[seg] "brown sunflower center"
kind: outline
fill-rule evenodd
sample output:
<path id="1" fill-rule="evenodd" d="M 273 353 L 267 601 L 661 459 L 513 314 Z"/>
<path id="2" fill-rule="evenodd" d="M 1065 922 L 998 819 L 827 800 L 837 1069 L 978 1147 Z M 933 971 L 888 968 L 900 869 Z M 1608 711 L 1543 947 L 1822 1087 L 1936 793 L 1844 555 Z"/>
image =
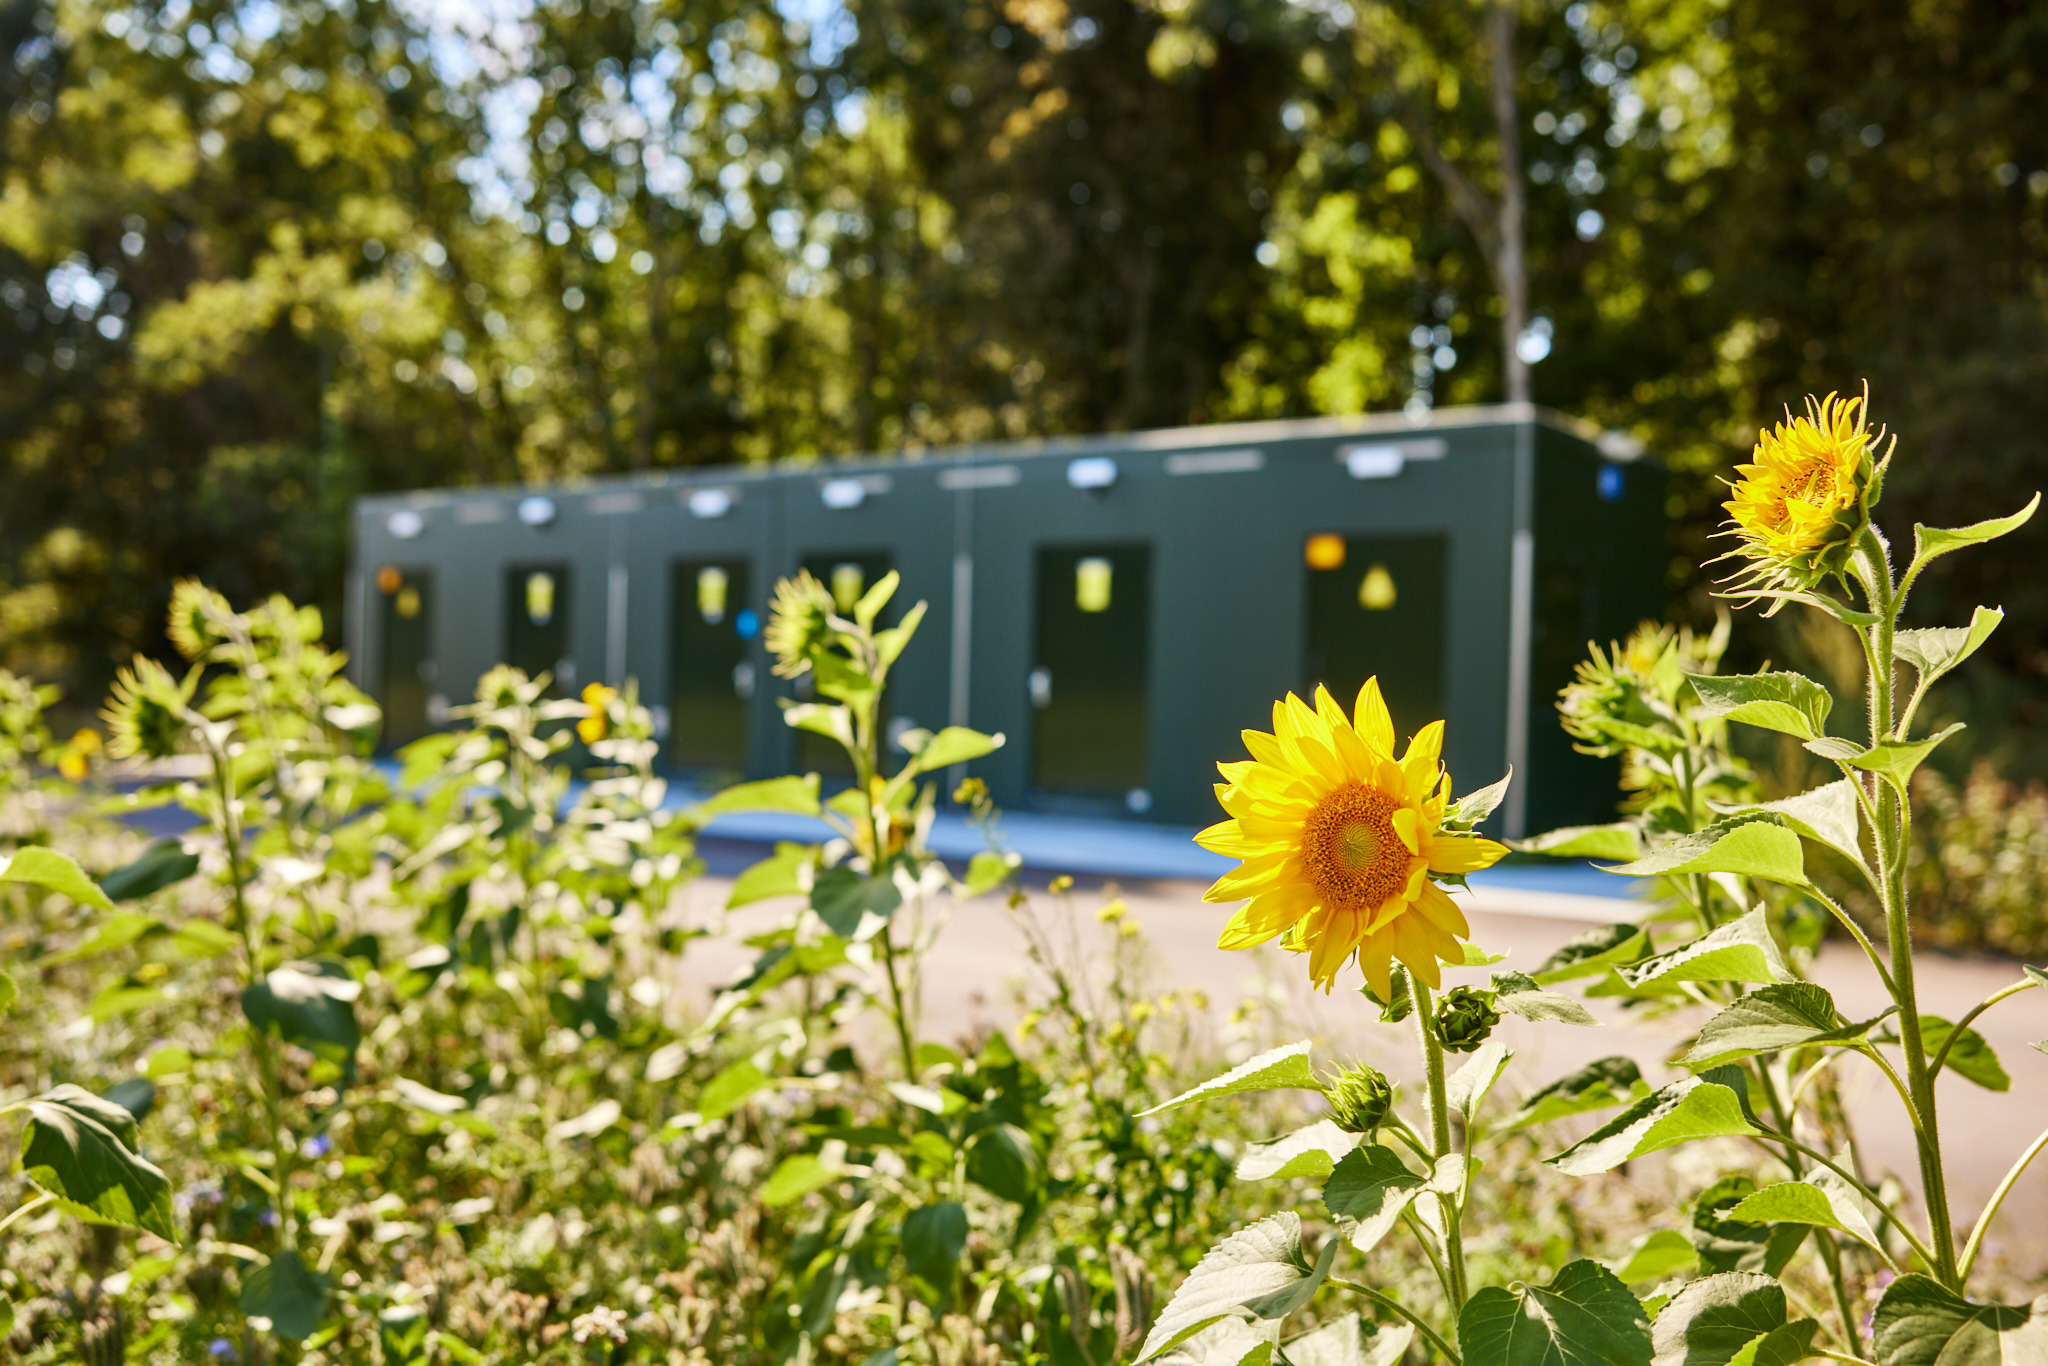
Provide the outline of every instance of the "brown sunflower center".
<path id="1" fill-rule="evenodd" d="M 1303 858 L 1310 880 L 1326 905 L 1356 911 L 1376 909 L 1406 887 L 1409 856 L 1391 822 L 1398 805 L 1387 793 L 1353 782 L 1339 786 L 1323 797 L 1304 823 Z"/>

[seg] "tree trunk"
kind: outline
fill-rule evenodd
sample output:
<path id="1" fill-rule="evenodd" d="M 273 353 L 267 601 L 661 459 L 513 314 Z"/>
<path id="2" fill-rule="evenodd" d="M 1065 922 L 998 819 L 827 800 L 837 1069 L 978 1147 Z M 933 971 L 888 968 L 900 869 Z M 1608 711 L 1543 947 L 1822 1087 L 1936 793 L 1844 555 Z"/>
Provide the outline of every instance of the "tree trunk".
<path id="1" fill-rule="evenodd" d="M 1516 403 L 1531 401 L 1530 367 L 1519 355 L 1519 342 L 1528 325 L 1528 290 L 1525 259 L 1525 192 L 1515 85 L 1516 0 L 1489 0 L 1487 23 L 1491 62 L 1491 94 L 1499 148 L 1501 182 L 1499 200 L 1495 274 L 1502 301 L 1503 371 L 1507 401 Z"/>

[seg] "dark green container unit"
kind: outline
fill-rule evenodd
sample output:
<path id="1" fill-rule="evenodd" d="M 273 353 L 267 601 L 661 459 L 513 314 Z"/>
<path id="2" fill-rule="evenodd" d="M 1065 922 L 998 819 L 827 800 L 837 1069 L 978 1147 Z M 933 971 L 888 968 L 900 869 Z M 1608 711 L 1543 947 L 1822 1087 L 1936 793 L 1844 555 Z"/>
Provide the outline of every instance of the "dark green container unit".
<path id="1" fill-rule="evenodd" d="M 675 769 L 704 782 L 814 767 L 834 776 L 833 755 L 782 725 L 777 702 L 805 688 L 774 677 L 762 638 L 774 581 L 802 566 L 851 593 L 893 567 L 904 580 L 891 618 L 923 599 L 929 614 L 888 689 L 889 732 L 955 723 L 1006 733 L 1010 743 L 974 767 L 1006 807 L 1196 824 L 1216 819 L 1213 762 L 1242 755 L 1241 728 L 1268 728 L 1273 698 L 1326 681 L 1348 706 L 1364 676 L 1378 674 L 1402 734 L 1439 715 L 1451 722 L 1445 758 L 1466 788 L 1492 781 L 1512 761 L 1521 778 L 1495 826 L 1507 832 L 1607 818 L 1615 803 L 1612 766 L 1573 753 L 1551 707 L 1589 639 L 1617 638 L 1664 605 L 1663 469 L 1650 460 L 1607 458 L 1590 428 L 1537 410 L 1504 408 L 1187 429 L 780 469 L 605 480 L 574 488 L 380 496 L 359 503 L 349 627 L 357 677 L 389 707 L 396 739 L 441 722 L 486 667 L 523 649 L 533 664 L 558 647 L 570 676 L 557 691 L 634 678 L 661 721 Z M 554 575 L 554 612 L 537 624 L 523 598 L 533 573 Z M 420 610 L 405 617 L 397 595 L 417 588 Z"/>

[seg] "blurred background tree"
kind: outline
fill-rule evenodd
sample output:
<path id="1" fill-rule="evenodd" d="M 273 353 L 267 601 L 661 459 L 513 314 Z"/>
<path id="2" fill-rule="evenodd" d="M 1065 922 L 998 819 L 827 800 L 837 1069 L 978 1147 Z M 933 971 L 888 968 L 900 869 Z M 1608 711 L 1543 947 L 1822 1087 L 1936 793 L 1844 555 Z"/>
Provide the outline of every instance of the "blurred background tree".
<path id="1" fill-rule="evenodd" d="M 1892 504 L 1947 524 L 2008 511 L 2048 470 L 2048 1 L 1831 4 L 1754 0 L 1457 0 L 595 0 L 394 6 L 379 0 L 0 0 L 0 566 L 0 659 L 96 695 L 114 660 L 155 641 L 172 580 L 197 573 L 240 600 L 277 588 L 337 612 L 348 500 L 376 488 L 566 478 L 631 468 L 821 456 L 1030 435 L 1501 400 L 1518 352 L 1536 401 L 1632 431 L 1674 467 L 1672 600 L 1682 613 L 1705 610 L 1695 565 L 1719 516 L 1717 479 L 1785 402 L 1870 379 L 1878 413 L 1905 435 Z M 2048 527 L 2036 527 L 1925 587 L 1929 621 L 1981 598 L 2012 614 L 1953 704 L 1989 726 L 1953 763 L 1993 753 L 2032 768 L 2048 672 Z M 1508 205 L 1519 196 L 1527 325 L 1502 304 Z M 1752 654 L 1823 648 L 1753 628 Z"/>

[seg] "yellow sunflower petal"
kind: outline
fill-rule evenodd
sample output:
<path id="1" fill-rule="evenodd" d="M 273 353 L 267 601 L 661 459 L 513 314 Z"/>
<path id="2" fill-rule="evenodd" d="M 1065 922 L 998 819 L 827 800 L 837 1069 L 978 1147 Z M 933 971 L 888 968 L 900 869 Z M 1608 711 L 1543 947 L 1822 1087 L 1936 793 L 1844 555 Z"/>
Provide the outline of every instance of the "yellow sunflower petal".
<path id="1" fill-rule="evenodd" d="M 1428 884 L 1413 903 L 1417 911 L 1446 933 L 1458 939 L 1470 938 L 1470 926 L 1462 910 L 1451 896 L 1434 884 Z"/>
<path id="2" fill-rule="evenodd" d="M 1391 822 L 1394 829 L 1411 855 L 1422 855 L 1424 851 L 1422 828 L 1418 814 L 1413 808 L 1403 807 L 1392 813 Z"/>
<path id="3" fill-rule="evenodd" d="M 1360 735 L 1383 752 L 1390 754 L 1396 742 L 1390 714 L 1384 702 L 1375 676 L 1367 679 L 1360 689 L 1355 706 L 1355 728 Z"/>
<path id="4" fill-rule="evenodd" d="M 1393 959 L 1391 938 L 1383 931 L 1367 937 L 1358 948 L 1358 961 L 1369 985 L 1381 1001 L 1389 1000 L 1392 994 L 1391 969 Z"/>
<path id="5" fill-rule="evenodd" d="M 1219 938 L 1218 947 L 1227 950 L 1246 949 L 1265 942 L 1289 929 L 1313 908 L 1313 901 L 1295 888 L 1286 888 L 1253 898 L 1234 914 Z"/>
<path id="6" fill-rule="evenodd" d="M 1429 856 L 1429 868 L 1435 872 L 1447 874 L 1463 874 L 1490 867 L 1509 852 L 1506 846 L 1482 837 L 1439 832 L 1432 841 Z"/>
<path id="7" fill-rule="evenodd" d="M 1416 733 L 1401 761 L 1401 767 L 1411 790 L 1424 793 L 1436 784 L 1445 724 L 1440 720 L 1426 725 Z"/>

